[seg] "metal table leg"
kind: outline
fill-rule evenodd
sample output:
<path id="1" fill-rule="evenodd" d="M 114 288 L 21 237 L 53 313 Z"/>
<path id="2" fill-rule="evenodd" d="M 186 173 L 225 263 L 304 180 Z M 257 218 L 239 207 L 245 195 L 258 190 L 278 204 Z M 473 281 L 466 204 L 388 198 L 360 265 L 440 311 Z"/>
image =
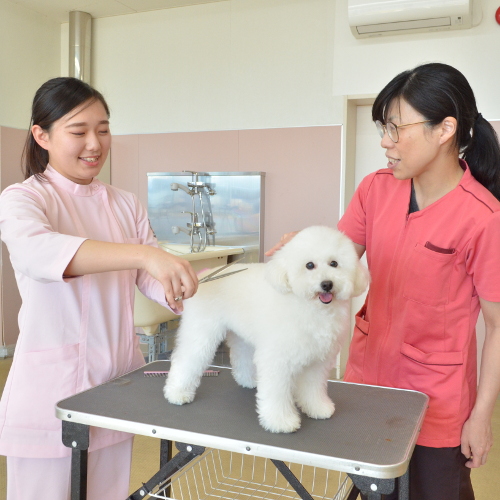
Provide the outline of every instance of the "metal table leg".
<path id="1" fill-rule="evenodd" d="M 353 486 L 346 500 L 357 500 L 360 493 L 360 491 L 353 483 Z"/>
<path id="2" fill-rule="evenodd" d="M 89 436 L 89 425 L 78 424 L 68 421 L 62 421 L 62 440 L 64 445 L 72 449 L 71 464 L 71 500 L 86 500 L 87 496 L 87 474 L 88 458 Z"/>
<path id="3" fill-rule="evenodd" d="M 160 469 L 150 480 L 143 484 L 143 486 L 130 495 L 126 500 L 141 500 L 155 488 L 169 479 L 174 474 L 195 458 L 204 453 L 205 449 L 204 447 L 176 442 L 179 453 L 162 465 Z M 168 454 L 169 442 L 165 442 L 161 457 L 163 460 Z M 170 454 L 171 452 L 171 442 L 170 444 Z"/>
<path id="4" fill-rule="evenodd" d="M 383 496 L 393 493 L 397 484 L 398 490 L 398 500 L 409 500 L 409 467 L 403 476 L 393 479 L 378 479 L 352 474 L 348 474 L 353 482 L 354 486 L 347 500 L 355 500 L 358 496 L 360 492 L 369 500 L 381 500 Z"/>
<path id="5" fill-rule="evenodd" d="M 399 478 L 398 477 L 399 491 L 398 499 L 401 500 L 409 500 L 410 496 L 409 472 L 409 467 L 408 467 L 404 475 Z"/>
<path id="6" fill-rule="evenodd" d="M 161 439 L 160 446 L 160 467 L 162 467 L 168 462 L 172 459 L 173 454 L 172 441 L 168 440 Z"/>
<path id="7" fill-rule="evenodd" d="M 87 500 L 87 495 L 88 454 L 89 442 L 89 425 L 79 424 L 68 421 L 62 421 L 62 440 L 64 445 L 72 449 L 71 464 L 71 500 Z M 203 452 L 205 448 L 177 443 L 177 447 L 181 452 L 177 460 L 172 463 L 172 441 L 161 440 L 160 447 L 160 472 L 153 478 L 159 478 L 158 474 L 166 470 L 174 472 L 191 460 Z M 134 499 L 137 492 L 129 498 Z M 170 487 L 167 494 L 170 495 Z M 143 485 L 143 492 L 146 485 Z M 137 498 L 142 498 L 142 494 Z"/>
<path id="8" fill-rule="evenodd" d="M 160 468 L 163 468 L 167 463 L 171 461 L 173 456 L 173 452 L 172 441 L 168 440 L 161 439 L 160 446 Z M 167 497 L 171 497 L 171 487 L 170 485 L 165 489 L 165 493 Z"/>
<path id="9" fill-rule="evenodd" d="M 296 492 L 302 500 L 313 500 L 313 498 L 296 477 L 284 462 L 277 460 L 271 460 L 272 462 Z"/>

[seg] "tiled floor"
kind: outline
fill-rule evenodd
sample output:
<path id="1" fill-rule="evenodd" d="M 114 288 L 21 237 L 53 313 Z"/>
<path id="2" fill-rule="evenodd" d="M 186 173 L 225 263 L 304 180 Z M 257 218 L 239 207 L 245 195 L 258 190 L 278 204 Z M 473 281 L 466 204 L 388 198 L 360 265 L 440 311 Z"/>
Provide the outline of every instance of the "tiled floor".
<path id="1" fill-rule="evenodd" d="M 137 436 L 134 443 L 133 461 L 132 465 L 131 492 L 135 491 L 142 483 L 147 481 L 157 471 L 159 456 L 159 439 Z M 493 500 L 498 498 L 500 489 L 500 447 L 497 443 L 491 451 L 486 465 L 472 471 L 473 482 L 477 500 Z M 0 456 L 0 500 L 5 500 L 6 480 L 5 458 Z M 0 388 L 3 388 L 12 359 L 8 358 L 0 360 Z M 498 401 L 496 407 L 493 420 L 493 434 L 500 443 L 500 401 Z M 194 498 L 190 500 L 198 500 Z"/>

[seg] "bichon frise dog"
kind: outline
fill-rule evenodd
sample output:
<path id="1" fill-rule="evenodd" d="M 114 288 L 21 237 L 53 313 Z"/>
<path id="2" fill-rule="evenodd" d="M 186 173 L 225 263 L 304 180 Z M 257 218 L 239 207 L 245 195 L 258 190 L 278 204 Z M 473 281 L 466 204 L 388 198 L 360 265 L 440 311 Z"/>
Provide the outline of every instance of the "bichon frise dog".
<path id="1" fill-rule="evenodd" d="M 327 382 L 330 371 L 348 330 L 348 299 L 360 294 L 367 288 L 369 281 L 368 271 L 360 262 L 352 241 L 340 232 L 329 227 L 313 226 L 301 231 L 265 264 L 234 264 L 230 271 L 248 267 L 246 271 L 201 285 L 195 296 L 186 301 L 164 393 L 170 403 L 181 405 L 192 402 L 204 371 L 212 360 L 218 346 L 225 338 L 229 346 L 233 377 L 240 386 L 247 388 L 257 388 L 257 410 L 260 423 L 267 431 L 289 433 L 300 428 L 300 415 L 296 405 L 308 416 L 317 419 L 326 419 L 332 416 L 335 406 L 327 394 Z"/>

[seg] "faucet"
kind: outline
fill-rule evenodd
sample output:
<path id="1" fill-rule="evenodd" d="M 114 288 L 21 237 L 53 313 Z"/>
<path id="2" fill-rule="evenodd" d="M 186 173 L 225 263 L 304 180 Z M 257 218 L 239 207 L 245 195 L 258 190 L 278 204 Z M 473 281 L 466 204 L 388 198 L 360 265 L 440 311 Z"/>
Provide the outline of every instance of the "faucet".
<path id="1" fill-rule="evenodd" d="M 211 196 L 216 194 L 215 190 L 207 183 L 199 181 L 199 177 L 200 173 L 192 171 L 184 171 L 192 174 L 192 181 L 187 183 L 187 187 L 181 184 L 175 183 L 171 183 L 171 190 L 176 191 L 180 189 L 190 196 L 192 201 L 192 211 L 182 211 L 182 213 L 188 213 L 191 217 L 191 222 L 187 223 L 188 229 L 177 226 L 172 226 L 172 231 L 176 234 L 182 232 L 189 235 L 191 251 L 193 253 L 204 251 L 208 243 L 209 236 L 211 236 L 215 245 L 215 232 L 210 204 L 208 204 L 208 210 L 205 212 L 204 199 L 203 194 Z M 196 246 L 194 240 L 195 236 L 198 236 L 199 241 Z M 199 214 L 196 208 L 197 203 L 199 206 Z"/>
<path id="2" fill-rule="evenodd" d="M 176 226 L 172 226 L 172 232 L 175 234 L 179 234 L 177 233 L 182 232 L 190 236 L 191 236 L 191 231 L 183 227 Z"/>
<path id="3" fill-rule="evenodd" d="M 187 193 L 187 194 L 191 196 L 193 194 L 190 189 L 183 185 L 177 184 L 179 183 L 172 183 L 171 186 L 171 190 L 175 191 L 179 191 L 177 190 L 180 189 Z"/>

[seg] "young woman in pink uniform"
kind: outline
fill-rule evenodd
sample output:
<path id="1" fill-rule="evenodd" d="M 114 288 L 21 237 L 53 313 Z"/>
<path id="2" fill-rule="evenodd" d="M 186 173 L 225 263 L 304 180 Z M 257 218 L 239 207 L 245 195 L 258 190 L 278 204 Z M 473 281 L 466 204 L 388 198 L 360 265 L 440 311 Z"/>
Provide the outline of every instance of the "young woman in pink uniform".
<path id="1" fill-rule="evenodd" d="M 500 149 L 496 135 L 490 124 L 477 111 L 474 95 L 465 77 L 455 69 L 445 64 L 426 64 L 398 75 L 380 92 L 373 106 L 372 115 L 382 138 L 381 145 L 386 151 L 387 168 L 370 174 L 362 181 L 338 227 L 355 242 L 360 256 L 366 251 L 372 282 L 365 304 L 357 316 L 345 376 L 345 381 L 417 390 L 429 395 L 430 403 L 410 465 L 410 499 L 415 500 L 473 500 L 474 496 L 470 479 L 470 468 L 485 464 L 492 442 L 491 417 L 500 387 L 500 196 Z M 484 315 L 486 330 L 479 383 L 477 379 L 475 326 L 480 308 Z M 396 499 L 397 493 L 387 498 Z"/>
<path id="2" fill-rule="evenodd" d="M 7 456 L 7 500 L 33 499 L 68 500 L 70 480 L 70 451 L 61 442 L 61 423 L 55 416 L 54 405 L 58 401 L 144 365 L 133 323 L 134 285 L 148 297 L 177 312 L 182 311 L 182 298 L 190 298 L 197 290 L 197 277 L 189 263 L 159 249 L 145 210 L 134 195 L 100 182 L 95 178 L 102 168 L 110 149 L 109 111 L 103 96 L 88 85 L 74 78 L 56 78 L 45 83 L 37 92 L 33 101 L 31 130 L 26 144 L 24 157 L 26 181 L 6 188 L 0 197 L 0 235 L 8 248 L 22 300 L 19 316 L 20 332 L 12 365 L 0 404 L 0 453 Z M 125 499 L 128 495 L 132 435 L 92 427 L 90 438 L 88 499 Z"/>

